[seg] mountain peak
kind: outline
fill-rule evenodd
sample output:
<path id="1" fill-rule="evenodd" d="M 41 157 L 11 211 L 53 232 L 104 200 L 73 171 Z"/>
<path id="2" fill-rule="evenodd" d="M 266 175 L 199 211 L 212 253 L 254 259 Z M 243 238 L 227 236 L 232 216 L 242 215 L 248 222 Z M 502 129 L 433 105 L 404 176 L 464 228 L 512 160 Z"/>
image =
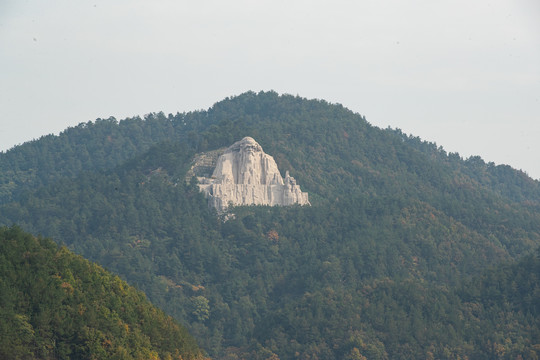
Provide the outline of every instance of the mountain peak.
<path id="1" fill-rule="evenodd" d="M 275 205 L 286 206 L 296 204 L 305 205 L 309 204 L 307 193 L 301 191 L 294 178 L 287 173 L 284 181 L 273 157 L 265 153 L 260 145 L 252 137 L 244 137 L 243 139 L 232 144 L 218 159 L 211 178 L 199 177 L 199 186 L 201 190 L 209 199 L 209 204 L 219 211 L 225 211 L 228 205 Z"/>

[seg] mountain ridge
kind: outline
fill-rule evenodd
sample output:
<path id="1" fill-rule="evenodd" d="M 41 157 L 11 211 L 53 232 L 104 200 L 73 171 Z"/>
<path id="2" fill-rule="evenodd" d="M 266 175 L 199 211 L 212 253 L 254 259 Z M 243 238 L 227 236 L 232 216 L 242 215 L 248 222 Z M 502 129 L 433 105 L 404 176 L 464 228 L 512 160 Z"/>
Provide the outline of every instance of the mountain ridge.
<path id="1" fill-rule="evenodd" d="M 230 135 L 225 140 L 214 132 L 220 125 L 226 134 L 232 134 L 230 108 L 238 108 L 231 113 L 236 117 L 234 130 L 248 135 L 246 118 L 255 111 L 271 112 L 274 118 L 281 117 L 288 119 L 308 104 L 317 109 L 328 107 L 331 111 L 326 110 L 325 117 L 329 118 L 333 116 L 355 118 L 367 129 L 380 129 L 372 126 L 362 116 L 351 111 L 338 104 L 331 104 L 322 100 L 308 100 L 297 96 L 283 95 L 270 91 L 257 93 L 250 92 L 222 100 L 207 110 L 173 114 L 153 113 L 147 115 L 143 118 L 135 117 L 118 121 L 114 118 L 100 119 L 68 128 L 59 135 L 48 135 L 36 140 L 25 143 L 0 154 L 0 203 L 4 203 L 13 199 L 13 194 L 18 194 L 29 186 L 39 186 L 48 184 L 61 177 L 73 177 L 82 171 L 82 163 L 87 171 L 107 169 L 117 165 L 135 155 L 142 153 L 161 141 L 183 141 L 197 148 L 198 152 L 206 150 L 211 142 L 219 141 L 222 147 L 227 146 L 236 140 Z M 464 162 L 456 152 L 448 154 L 434 143 L 420 140 L 420 138 L 404 134 L 400 129 L 389 129 L 381 130 L 395 139 L 408 144 L 420 152 L 453 164 L 460 163 L 462 170 L 471 173 L 480 169 L 482 177 L 480 182 L 484 185 L 502 184 L 493 190 L 515 201 L 526 201 L 532 198 L 535 204 L 540 203 L 540 181 L 531 178 L 521 171 L 515 170 L 507 165 L 486 164 L 479 156 L 473 156 Z M 296 130 L 301 132 L 302 128 L 288 126 L 282 133 L 284 139 Z M 262 145 L 271 153 L 276 153 L 273 145 L 263 136 Z M 76 156 L 60 159 L 54 154 L 64 154 L 66 149 Z M 339 140 L 347 139 L 348 133 L 342 128 Z M 504 181 L 496 180 L 497 176 L 502 176 L 511 181 L 505 185 Z M 282 101 L 286 106 L 271 106 L 278 101 Z M 258 104 L 250 106 L 250 101 Z M 256 131 L 254 137 L 259 138 Z"/>

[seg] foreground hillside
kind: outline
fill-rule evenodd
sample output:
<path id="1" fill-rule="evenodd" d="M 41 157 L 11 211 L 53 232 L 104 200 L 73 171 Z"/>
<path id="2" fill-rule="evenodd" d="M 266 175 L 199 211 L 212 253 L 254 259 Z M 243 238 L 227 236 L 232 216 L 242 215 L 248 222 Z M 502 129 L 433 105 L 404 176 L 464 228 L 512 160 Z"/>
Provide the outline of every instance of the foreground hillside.
<path id="1" fill-rule="evenodd" d="M 0 203 L 0 225 L 16 223 L 29 232 L 47 235 L 117 274 L 144 291 L 151 301 L 188 326 L 203 348 L 217 358 L 344 359 L 491 358 L 533 358 L 539 353 L 538 336 L 538 259 L 533 255 L 540 245 L 540 183 L 511 168 L 486 163 L 480 158 L 466 159 L 396 130 L 374 128 L 362 117 L 338 105 L 272 93 L 249 93 L 217 103 L 209 110 L 166 117 L 157 115 L 123 121 L 105 120 L 22 146 L 0 156 L 4 172 L 2 186 L 5 195 Z M 236 217 L 224 223 L 209 209 L 194 180 L 184 181 L 195 154 L 227 146 L 247 135 L 253 137 L 274 158 L 282 172 L 288 171 L 309 194 L 312 207 L 246 207 L 233 209 Z M 115 143 L 133 145 L 133 153 L 121 151 L 112 156 Z M 84 167 L 88 145 L 109 150 L 92 152 L 89 167 Z M 40 147 L 53 150 L 48 161 L 39 161 Z M 26 154 L 33 148 L 38 160 L 30 160 Z M 157 134 L 153 146 L 148 138 L 140 134 Z M 62 144 L 74 144 L 63 152 Z M 53 165 L 62 160 L 65 167 Z"/>
<path id="2" fill-rule="evenodd" d="M 144 295 L 128 285 L 117 277 L 111 275 L 98 266 L 89 262 L 46 239 L 33 237 L 16 227 L 8 228 L 2 227 L 0 234 L 0 359 L 9 359 L 202 359 L 199 349 L 187 331 L 165 314 L 149 304 Z"/>

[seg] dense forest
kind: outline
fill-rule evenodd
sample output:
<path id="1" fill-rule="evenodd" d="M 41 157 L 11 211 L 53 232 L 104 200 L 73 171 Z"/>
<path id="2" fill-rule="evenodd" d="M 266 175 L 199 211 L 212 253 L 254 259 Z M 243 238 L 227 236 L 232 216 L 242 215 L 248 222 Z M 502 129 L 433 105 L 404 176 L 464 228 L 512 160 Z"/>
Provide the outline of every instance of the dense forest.
<path id="1" fill-rule="evenodd" d="M 457 359 L 537 359 L 540 355 L 540 259 L 540 183 L 509 166 L 486 163 L 479 157 L 464 158 L 396 129 L 381 129 L 371 126 L 365 118 L 337 104 L 269 92 L 247 93 L 221 101 L 206 111 L 170 115 L 158 114 L 119 121 L 111 119 L 89 123 L 22 145 L 0 155 L 0 225 L 17 224 L 26 231 L 48 237 L 108 269 L 145 292 L 151 301 L 188 327 L 201 346 L 216 359 L 414 359 L 418 358 Z M 208 207 L 194 180 L 185 178 L 194 154 L 227 146 L 245 136 L 253 136 L 276 161 L 283 174 L 287 170 L 310 195 L 311 207 L 240 207 L 231 210 L 236 216 L 226 222 Z"/>
<path id="2" fill-rule="evenodd" d="M 130 286 L 118 277 L 106 272 L 103 268 L 90 262 L 47 239 L 33 237 L 17 227 L 2 227 L 0 234 L 0 358 L 11 359 L 199 359 L 203 358 L 194 340 L 183 327 L 149 303 L 144 294 Z"/>

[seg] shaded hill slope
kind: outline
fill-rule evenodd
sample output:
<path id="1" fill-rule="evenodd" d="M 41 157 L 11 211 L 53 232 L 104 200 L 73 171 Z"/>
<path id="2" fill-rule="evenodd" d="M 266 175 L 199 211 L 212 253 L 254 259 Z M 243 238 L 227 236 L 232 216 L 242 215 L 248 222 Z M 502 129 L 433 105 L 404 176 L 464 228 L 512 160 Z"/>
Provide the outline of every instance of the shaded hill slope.
<path id="1" fill-rule="evenodd" d="M 142 293 L 129 286 L 117 277 L 106 272 L 100 267 L 87 261 L 63 248 L 59 248 L 51 240 L 33 237 L 16 227 L 4 228 L 0 229 L 0 358 L 5 359 L 104 359 L 108 358 L 137 359 L 203 359 L 195 342 L 185 329 L 148 302 Z"/>

